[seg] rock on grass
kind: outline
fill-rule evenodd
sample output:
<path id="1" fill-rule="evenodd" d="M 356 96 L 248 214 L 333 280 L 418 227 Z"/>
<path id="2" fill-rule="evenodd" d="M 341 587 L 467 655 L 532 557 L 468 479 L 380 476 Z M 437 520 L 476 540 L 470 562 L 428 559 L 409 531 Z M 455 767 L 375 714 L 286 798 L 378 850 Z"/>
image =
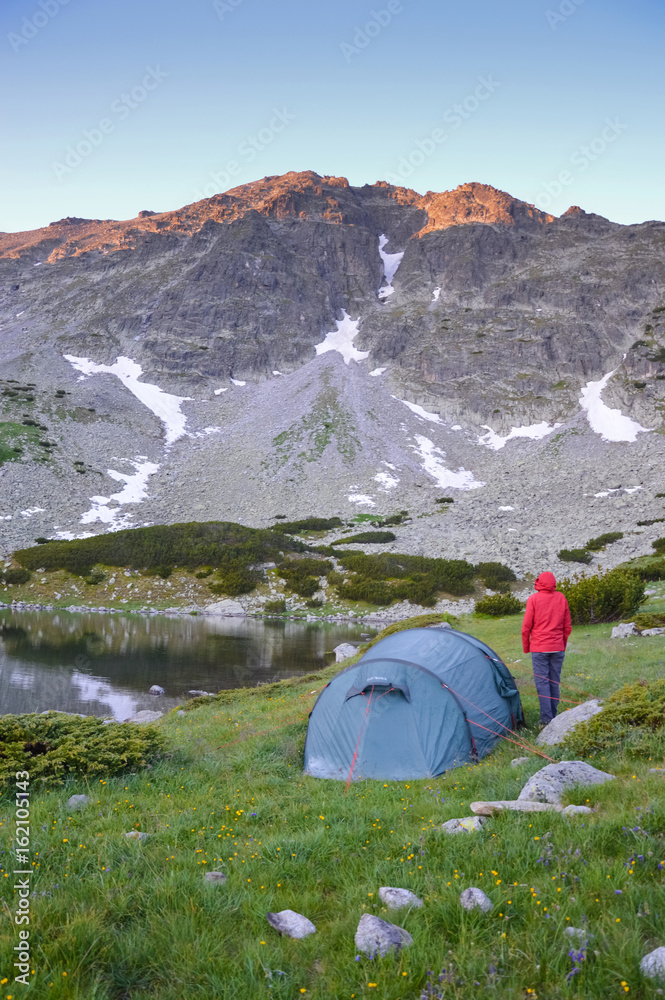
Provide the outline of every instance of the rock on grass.
<path id="1" fill-rule="evenodd" d="M 295 939 L 300 939 L 316 932 L 316 927 L 308 918 L 290 909 L 286 909 L 277 913 L 267 912 L 266 918 L 272 927 L 280 933 Z"/>
<path id="2" fill-rule="evenodd" d="M 601 784 L 614 779 L 613 775 L 601 771 L 586 763 L 579 761 L 562 761 L 548 765 L 537 772 L 529 779 L 518 796 L 518 800 L 541 802 L 558 803 L 565 792 L 578 786 Z"/>
<path id="3" fill-rule="evenodd" d="M 404 929 L 365 912 L 360 919 L 355 936 L 355 943 L 358 950 L 372 957 L 379 953 L 382 957 L 393 951 L 397 951 L 413 942 L 411 935 Z"/>

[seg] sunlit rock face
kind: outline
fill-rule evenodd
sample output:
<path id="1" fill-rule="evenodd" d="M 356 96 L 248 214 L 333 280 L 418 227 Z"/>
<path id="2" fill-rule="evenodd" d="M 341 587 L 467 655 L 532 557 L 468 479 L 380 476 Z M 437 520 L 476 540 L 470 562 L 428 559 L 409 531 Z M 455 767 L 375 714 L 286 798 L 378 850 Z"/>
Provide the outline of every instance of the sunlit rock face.
<path id="1" fill-rule="evenodd" d="M 385 514 L 404 509 L 429 516 L 401 529 L 396 550 L 516 561 L 534 570 L 604 530 L 625 530 L 626 538 L 603 555 L 603 566 L 649 549 L 654 529 L 636 523 L 658 517 L 665 383 L 665 226 L 658 222 L 624 227 L 576 208 L 557 219 L 488 185 L 469 183 L 449 192 L 419 193 L 383 183 L 352 188 L 345 179 L 304 172 L 266 178 L 171 212 L 145 213 L 126 221 L 63 219 L 35 232 L 0 235 L 0 544 L 3 553 L 38 536 L 63 537 L 148 523 L 217 519 L 269 524 L 274 516 Z M 453 505 L 435 506 L 440 494 L 453 495 Z"/>

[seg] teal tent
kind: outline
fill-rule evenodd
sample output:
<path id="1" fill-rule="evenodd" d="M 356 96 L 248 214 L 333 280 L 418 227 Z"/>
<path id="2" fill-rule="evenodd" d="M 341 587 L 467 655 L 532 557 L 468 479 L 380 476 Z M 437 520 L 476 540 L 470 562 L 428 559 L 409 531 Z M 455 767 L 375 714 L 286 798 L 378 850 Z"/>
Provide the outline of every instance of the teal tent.
<path id="1" fill-rule="evenodd" d="M 446 626 L 406 629 L 388 636 L 371 647 L 356 664 L 341 671 L 320 693 L 311 713 L 305 745 L 305 773 L 317 777 L 343 780 L 364 778 L 400 780 L 435 776 L 460 764 L 483 758 L 501 737 L 524 722 L 521 703 L 512 675 L 501 659 L 479 639 Z"/>

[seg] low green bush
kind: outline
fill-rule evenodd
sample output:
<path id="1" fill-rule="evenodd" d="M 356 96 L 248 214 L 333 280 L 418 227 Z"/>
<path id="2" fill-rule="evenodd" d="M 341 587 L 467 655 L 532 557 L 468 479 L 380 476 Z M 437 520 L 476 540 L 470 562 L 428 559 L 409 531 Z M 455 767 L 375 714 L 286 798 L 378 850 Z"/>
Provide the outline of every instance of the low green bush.
<path id="1" fill-rule="evenodd" d="M 661 559 L 652 563 L 642 566 L 628 567 L 631 572 L 640 579 L 647 582 L 665 579 L 665 559 Z"/>
<path id="2" fill-rule="evenodd" d="M 665 554 L 665 537 L 661 537 L 652 542 L 652 546 L 656 551 L 659 556 Z"/>
<path id="3" fill-rule="evenodd" d="M 394 541 L 396 537 L 394 533 L 389 531 L 368 531 L 351 535 L 337 540 L 334 544 L 343 545 L 351 543 L 370 544 L 382 544 Z"/>
<path id="4" fill-rule="evenodd" d="M 487 588 L 504 593 L 509 592 L 509 584 L 517 579 L 514 571 L 504 564 L 497 562 L 484 562 L 478 564 L 474 569 Z"/>
<path id="5" fill-rule="evenodd" d="M 557 589 L 564 593 L 569 603 L 573 624 L 591 624 L 606 623 L 627 618 L 636 614 L 645 597 L 645 582 L 631 571 L 623 569 L 614 569 L 602 576 L 583 576 L 578 580 L 572 581 L 567 578 L 560 582 Z"/>
<path id="6" fill-rule="evenodd" d="M 320 586 L 319 578 L 328 574 L 333 570 L 333 564 L 329 561 L 310 558 L 286 560 L 279 567 L 279 575 L 285 579 L 288 589 L 302 597 L 311 598 Z"/>
<path id="7" fill-rule="evenodd" d="M 334 578 L 338 595 L 344 599 L 365 601 L 372 604 L 384 605 L 396 600 L 405 600 L 425 606 L 433 606 L 436 602 L 436 595 L 441 592 L 459 596 L 473 592 L 473 582 L 475 567 L 463 560 L 447 560 L 402 554 L 384 553 L 376 555 L 361 553 L 339 553 L 338 561 L 352 575 L 342 578 L 340 573 Z"/>
<path id="8" fill-rule="evenodd" d="M 283 599 L 277 599 L 265 602 L 264 609 L 267 614 L 275 614 L 277 615 L 285 613 L 286 609 L 286 601 Z"/>
<path id="9" fill-rule="evenodd" d="M 13 782 L 16 771 L 29 771 L 31 781 L 43 780 L 60 781 L 68 776 L 100 776 L 107 777 L 144 766 L 162 754 L 166 748 L 166 739 L 161 731 L 152 726 L 113 722 L 107 725 L 100 719 L 93 717 L 82 718 L 61 713 L 9 715 L 0 716 L 0 783 Z"/>
<path id="10" fill-rule="evenodd" d="M 576 562 L 585 564 L 589 564 L 592 558 L 591 554 L 585 549 L 578 548 L 574 549 L 563 549 L 558 552 L 558 557 L 561 561 L 570 562 Z"/>
<path id="11" fill-rule="evenodd" d="M 98 585 L 103 582 L 106 578 L 105 574 L 102 570 L 99 569 L 95 570 L 89 575 L 84 578 L 84 582 L 88 585 Z"/>
<path id="12" fill-rule="evenodd" d="M 625 534 L 622 532 L 608 532 L 589 540 L 586 545 L 586 549 L 593 551 L 599 551 L 609 544 L 611 544 L 623 538 Z"/>
<path id="13" fill-rule="evenodd" d="M 286 521 L 276 526 L 277 530 L 286 534 L 296 534 L 311 531 L 325 531 L 344 526 L 343 523 L 339 517 L 326 518 L 316 517 L 311 517 L 300 520 L 290 522 Z"/>
<path id="14" fill-rule="evenodd" d="M 89 575 L 93 566 L 128 567 L 147 573 L 156 573 L 168 567 L 179 567 L 192 570 L 207 565 L 219 569 L 235 569 L 239 565 L 247 566 L 268 561 L 279 562 L 281 552 L 305 550 L 304 543 L 276 529 L 253 529 L 233 522 L 201 522 L 194 522 L 172 525 L 158 525 L 96 535 L 90 538 L 67 541 L 53 541 L 15 552 L 15 559 L 26 569 L 66 570 L 80 576 Z"/>
<path id="15" fill-rule="evenodd" d="M 653 518 L 651 519 L 639 520 L 636 522 L 637 526 L 650 526 L 657 523 L 661 523 L 665 522 L 665 518 Z"/>
<path id="16" fill-rule="evenodd" d="M 256 573 L 241 566 L 218 571 L 216 582 L 209 584 L 209 590 L 214 596 L 226 595 L 230 597 L 237 596 L 254 591 L 259 578 Z"/>
<path id="17" fill-rule="evenodd" d="M 629 757 L 661 759 L 665 753 L 665 679 L 648 684 L 641 682 L 626 685 L 607 699 L 602 711 L 585 722 L 579 724 L 565 737 L 562 746 L 576 757 L 590 757 L 615 751 L 627 754 Z"/>
<path id="18" fill-rule="evenodd" d="M 26 569 L 20 568 L 10 568 L 0 574 L 0 581 L 6 584 L 19 585 L 25 584 L 30 580 L 32 575 L 31 572 Z"/>
<path id="19" fill-rule="evenodd" d="M 437 503 L 444 504 L 452 503 L 454 502 L 454 498 L 450 497 L 440 497 L 442 498 L 438 498 L 434 501 Z"/>
<path id="20" fill-rule="evenodd" d="M 631 620 L 639 630 L 665 627 L 665 613 L 642 613 L 634 616 Z"/>
<path id="21" fill-rule="evenodd" d="M 487 596 L 477 602 L 475 606 L 475 613 L 499 617 L 518 614 L 523 610 L 523 606 L 517 598 L 510 594 L 496 594 L 491 596 Z"/>

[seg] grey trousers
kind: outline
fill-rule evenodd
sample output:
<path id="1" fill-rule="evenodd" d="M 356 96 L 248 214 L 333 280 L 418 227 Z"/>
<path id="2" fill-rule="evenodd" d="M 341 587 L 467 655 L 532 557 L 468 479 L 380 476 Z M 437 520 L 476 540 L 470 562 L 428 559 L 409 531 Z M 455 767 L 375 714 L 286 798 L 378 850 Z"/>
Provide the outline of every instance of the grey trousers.
<path id="1" fill-rule="evenodd" d="M 559 702 L 559 687 L 565 651 L 558 652 L 535 652 L 531 654 L 534 680 L 540 704 L 540 722 L 547 724 L 556 716 Z"/>

